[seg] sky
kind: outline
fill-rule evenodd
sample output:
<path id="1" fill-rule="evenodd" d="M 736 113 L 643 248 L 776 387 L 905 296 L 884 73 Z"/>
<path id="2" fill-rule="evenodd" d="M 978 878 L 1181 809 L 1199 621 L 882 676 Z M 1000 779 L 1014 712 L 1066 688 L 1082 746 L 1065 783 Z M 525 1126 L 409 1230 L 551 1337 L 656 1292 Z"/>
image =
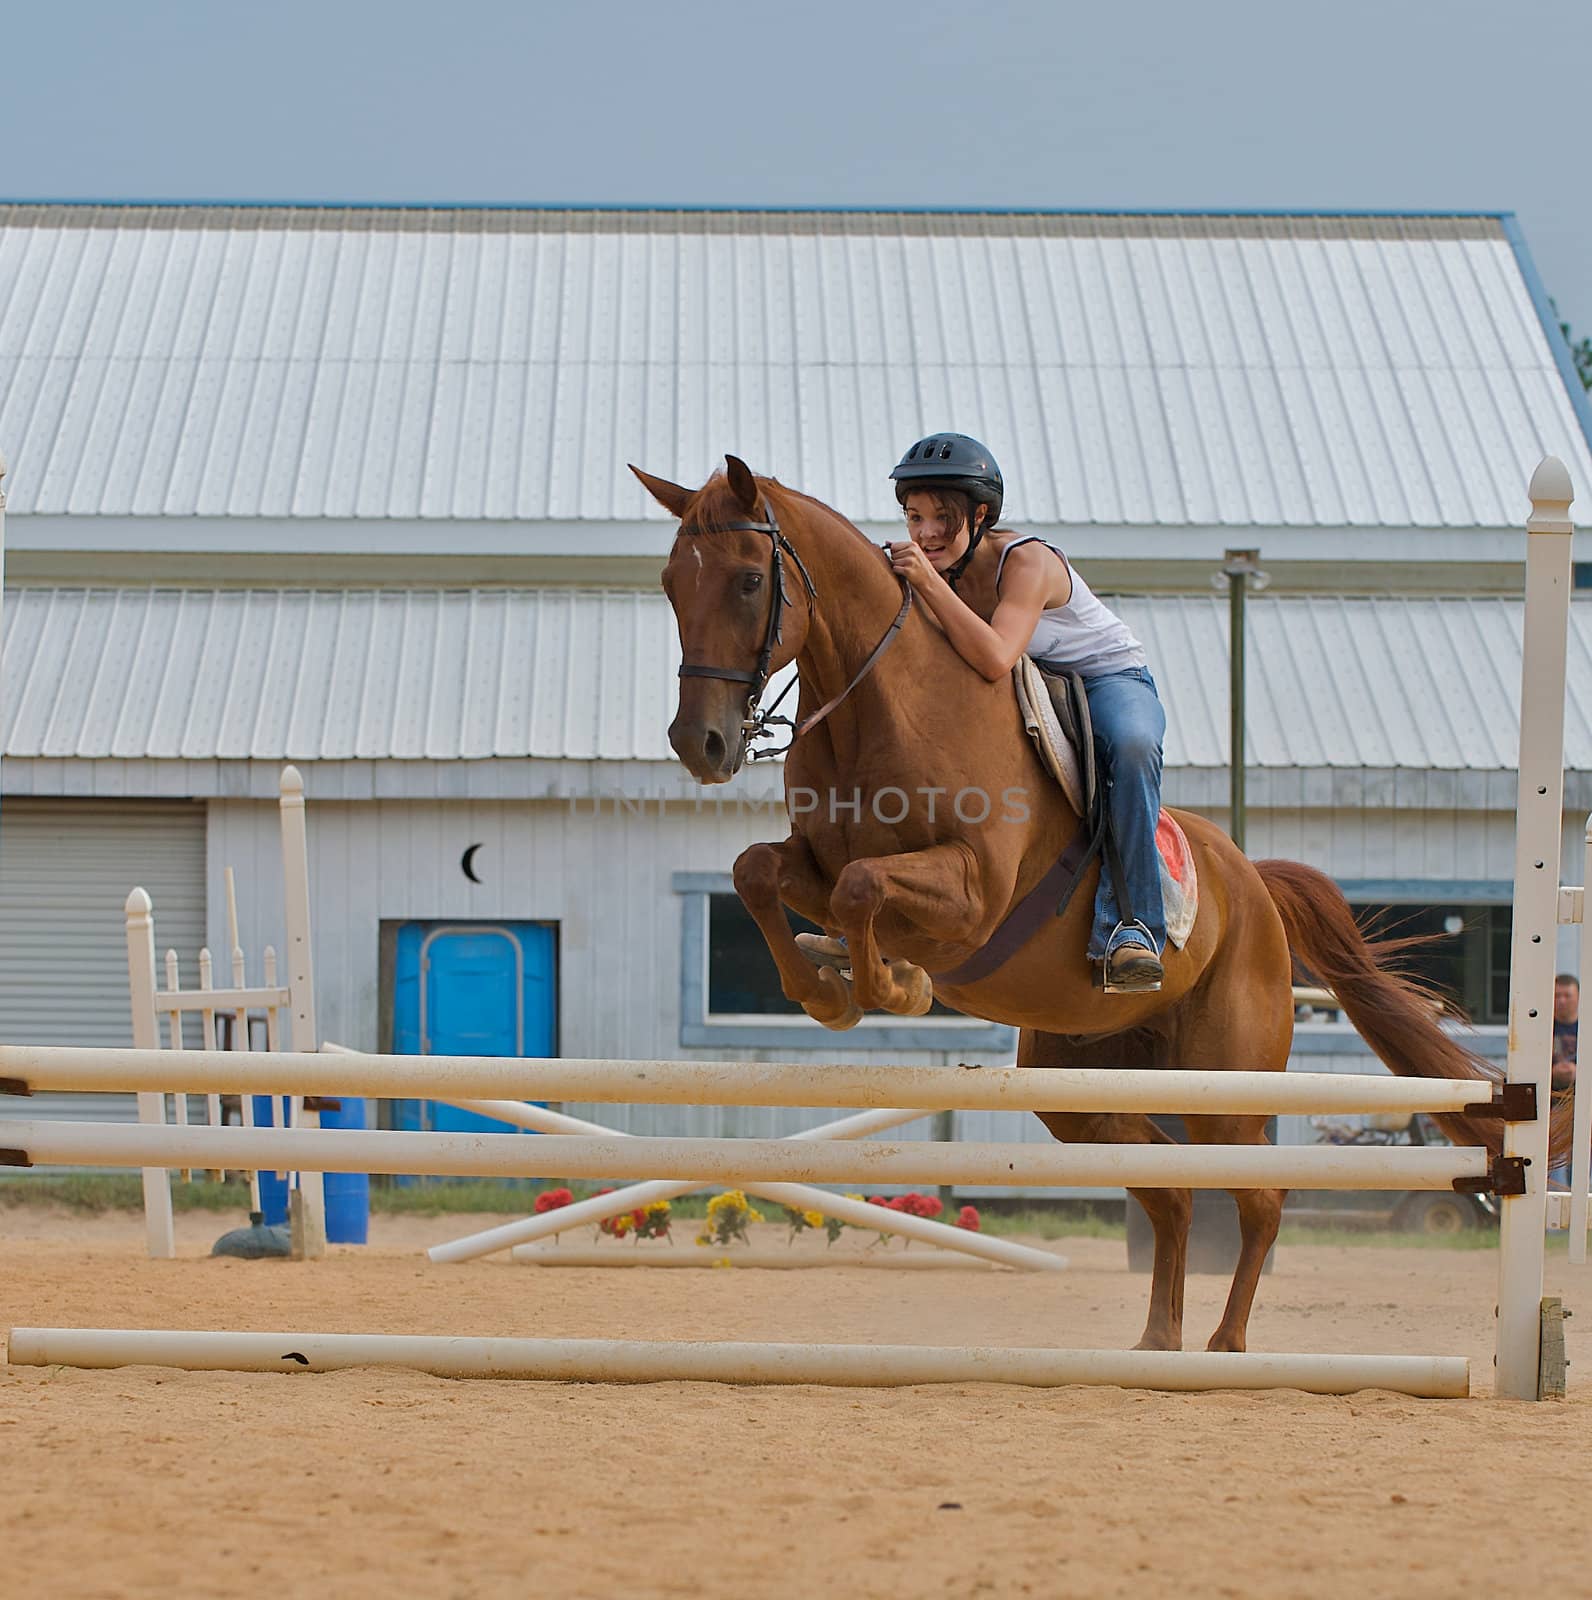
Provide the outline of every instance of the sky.
<path id="1" fill-rule="evenodd" d="M 1592 110 L 1582 89 L 1592 46 L 1592 5 L 1585 0 L 1294 0 L 1119 0 L 1113 5 L 1025 0 L 667 1 L 283 1 L 247 6 L 235 0 L 55 0 L 8 13 L 0 94 L 0 198 L 769 206 L 1514 210 L 1549 292 L 1580 335 L 1592 334 Z"/>

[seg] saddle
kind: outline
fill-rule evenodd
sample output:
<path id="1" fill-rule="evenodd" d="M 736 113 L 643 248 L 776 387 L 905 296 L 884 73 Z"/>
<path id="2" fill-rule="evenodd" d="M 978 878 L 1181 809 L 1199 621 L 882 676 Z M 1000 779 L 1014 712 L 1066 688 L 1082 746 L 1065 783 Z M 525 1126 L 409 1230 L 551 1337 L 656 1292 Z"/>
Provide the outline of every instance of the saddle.
<path id="1" fill-rule="evenodd" d="M 1046 673 L 1028 655 L 1021 656 L 1013 670 L 1016 694 L 1025 727 L 1048 771 L 1061 785 L 1070 803 L 1092 834 L 1102 800 L 1098 778 L 1095 749 L 1086 691 L 1081 677 L 1075 673 Z"/>
<path id="2" fill-rule="evenodd" d="M 1046 769 L 1057 780 L 1084 824 L 1080 835 L 1089 841 L 1089 854 L 1107 847 L 1103 786 L 1099 780 L 1095 746 L 1086 692 L 1082 678 L 1076 673 L 1059 674 L 1046 672 L 1026 655 L 1014 667 L 1014 684 L 1024 724 Z M 1163 808 L 1157 828 L 1163 907 L 1168 939 L 1175 948 L 1182 948 L 1193 928 L 1198 906 L 1198 889 L 1192 851 L 1179 823 Z"/>

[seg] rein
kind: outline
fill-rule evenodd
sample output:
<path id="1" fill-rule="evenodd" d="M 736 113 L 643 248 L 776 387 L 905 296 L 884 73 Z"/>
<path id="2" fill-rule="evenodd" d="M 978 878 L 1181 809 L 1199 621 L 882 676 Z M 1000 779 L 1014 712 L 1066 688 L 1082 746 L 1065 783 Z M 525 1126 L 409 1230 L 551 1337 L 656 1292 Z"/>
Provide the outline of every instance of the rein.
<path id="1" fill-rule="evenodd" d="M 705 677 L 748 684 L 747 699 L 742 726 L 752 760 L 780 755 L 834 711 L 870 673 L 898 635 L 913 604 L 913 591 L 904 577 L 895 574 L 904 594 L 894 620 L 849 683 L 823 706 L 797 724 L 788 718 L 775 715 L 790 687 L 789 683 L 766 712 L 757 706 L 769 679 L 773 652 L 782 639 L 782 614 L 790 602 L 785 579 L 784 556 L 788 554 L 800 573 L 811 601 L 816 605 L 819 593 L 799 553 L 783 532 L 765 495 L 762 501 L 764 521 L 738 520 L 722 524 L 715 531 L 749 531 L 769 534 L 771 545 L 770 611 L 756 667 L 751 670 L 702 664 L 681 664 L 678 677 Z M 767 736 L 775 725 L 792 729 L 790 741 L 781 748 L 750 749 L 751 740 Z M 682 526 L 680 531 L 694 535 L 699 531 Z"/>

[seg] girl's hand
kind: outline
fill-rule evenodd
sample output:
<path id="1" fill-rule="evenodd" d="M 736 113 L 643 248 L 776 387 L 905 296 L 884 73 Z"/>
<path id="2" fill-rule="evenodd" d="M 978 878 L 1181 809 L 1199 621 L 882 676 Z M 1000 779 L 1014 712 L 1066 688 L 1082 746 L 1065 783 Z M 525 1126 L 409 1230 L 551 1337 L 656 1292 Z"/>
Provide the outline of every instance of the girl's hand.
<path id="1" fill-rule="evenodd" d="M 887 548 L 893 571 L 905 578 L 915 591 L 934 585 L 939 579 L 939 574 L 915 542 L 908 540 L 888 543 Z"/>

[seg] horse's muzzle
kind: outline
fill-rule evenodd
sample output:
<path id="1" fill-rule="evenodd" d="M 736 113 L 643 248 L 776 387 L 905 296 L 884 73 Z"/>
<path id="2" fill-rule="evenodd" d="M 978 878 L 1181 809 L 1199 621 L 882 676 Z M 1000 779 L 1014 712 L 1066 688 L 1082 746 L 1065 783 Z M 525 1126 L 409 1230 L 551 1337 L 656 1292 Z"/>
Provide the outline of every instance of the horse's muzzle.
<path id="1" fill-rule="evenodd" d="M 706 722 L 676 718 L 669 728 L 669 742 L 681 762 L 700 784 L 718 784 L 730 781 L 738 771 L 744 758 L 745 740 L 739 725 L 730 736 Z"/>

